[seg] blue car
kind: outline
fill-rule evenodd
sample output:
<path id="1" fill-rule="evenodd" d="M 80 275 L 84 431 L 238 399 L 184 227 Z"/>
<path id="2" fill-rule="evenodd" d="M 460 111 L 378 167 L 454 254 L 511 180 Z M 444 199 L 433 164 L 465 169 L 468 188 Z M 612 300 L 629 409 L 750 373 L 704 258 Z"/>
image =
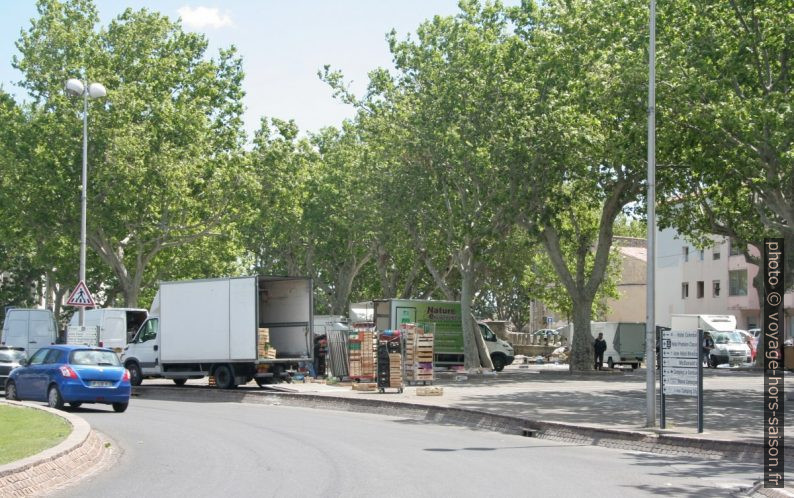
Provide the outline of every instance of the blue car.
<path id="1" fill-rule="evenodd" d="M 40 349 L 27 360 L 11 372 L 5 386 L 6 398 L 10 400 L 23 400 L 46 401 L 51 408 L 62 409 L 65 402 L 75 409 L 84 403 L 96 403 L 111 404 L 115 412 L 124 412 L 127 408 L 131 393 L 130 375 L 120 362 L 116 354 L 108 349 L 69 345 L 52 345 Z"/>

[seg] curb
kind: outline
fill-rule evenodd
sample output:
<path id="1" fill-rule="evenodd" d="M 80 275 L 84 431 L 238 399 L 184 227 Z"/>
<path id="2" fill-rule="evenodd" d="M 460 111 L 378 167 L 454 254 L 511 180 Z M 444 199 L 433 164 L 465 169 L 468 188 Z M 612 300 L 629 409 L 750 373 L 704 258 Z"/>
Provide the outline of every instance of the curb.
<path id="1" fill-rule="evenodd" d="M 750 442 L 710 440 L 670 434 L 649 434 L 644 432 L 592 427 L 565 423 L 534 420 L 508 415 L 502 415 L 476 410 L 391 401 L 335 397 L 327 395 L 226 390 L 161 386 L 145 387 L 138 386 L 133 388 L 133 396 L 168 401 L 229 402 L 277 405 L 372 413 L 384 415 L 401 416 L 431 423 L 469 427 L 522 436 L 526 427 L 535 430 L 534 437 L 583 445 L 592 445 L 618 449 L 673 455 L 689 455 L 709 459 L 743 460 L 763 458 L 763 444 Z"/>
<path id="2" fill-rule="evenodd" d="M 67 412 L 60 411 L 30 403 L 10 401 L 0 401 L 7 405 L 45 411 L 65 419 L 72 425 L 72 431 L 66 439 L 57 445 L 32 456 L 0 466 L 0 496 L 5 497 L 39 495 L 56 488 L 68 486 L 101 467 L 106 461 L 111 451 L 107 449 L 101 437 L 91 429 L 90 425 L 83 419 Z"/>

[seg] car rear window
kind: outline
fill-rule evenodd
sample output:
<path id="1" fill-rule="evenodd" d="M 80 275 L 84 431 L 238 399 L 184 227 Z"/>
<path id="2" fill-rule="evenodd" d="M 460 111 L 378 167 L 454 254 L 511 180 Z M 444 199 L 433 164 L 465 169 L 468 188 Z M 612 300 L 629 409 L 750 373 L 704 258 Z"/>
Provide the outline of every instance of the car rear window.
<path id="1" fill-rule="evenodd" d="M 6 351 L 0 351 L 0 362 L 9 363 L 20 360 L 25 358 L 25 353 L 22 351 L 4 350 Z"/>
<path id="2" fill-rule="evenodd" d="M 112 366 L 120 366 L 120 362 L 116 354 L 110 351 L 84 350 L 76 350 L 71 353 L 69 363 L 76 365 Z"/>

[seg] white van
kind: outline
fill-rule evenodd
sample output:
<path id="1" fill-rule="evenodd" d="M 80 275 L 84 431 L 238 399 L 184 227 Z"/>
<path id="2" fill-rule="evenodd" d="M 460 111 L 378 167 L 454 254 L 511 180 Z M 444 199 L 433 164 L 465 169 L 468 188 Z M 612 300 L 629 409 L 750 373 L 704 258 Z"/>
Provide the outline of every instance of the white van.
<path id="1" fill-rule="evenodd" d="M 92 345 L 108 348 L 120 353 L 126 344 L 130 342 L 141 325 L 148 318 L 148 311 L 144 309 L 122 308 L 97 308 L 84 311 L 84 327 L 98 327 L 97 344 Z M 70 322 L 70 331 L 79 324 L 79 315 L 76 311 Z M 67 343 L 70 343 L 69 334 L 67 332 Z"/>
<path id="2" fill-rule="evenodd" d="M 716 346 L 710 353 L 710 367 L 715 368 L 721 364 L 727 364 L 735 366 L 751 362 L 751 351 L 736 329 L 737 322 L 734 315 L 694 315 L 678 314 L 671 317 L 671 330 L 701 330 L 710 332 Z"/>
<path id="3" fill-rule="evenodd" d="M 40 348 L 56 343 L 58 330 L 54 316 L 51 310 L 41 309 L 11 309 L 7 311 L 0 340 L 0 344 L 13 347 L 23 348 L 29 357 Z"/>
<path id="4" fill-rule="evenodd" d="M 645 352 L 646 338 L 645 323 L 639 322 L 591 322 L 591 333 L 594 339 L 601 332 L 607 345 L 604 357 L 610 370 L 616 365 L 630 365 L 633 370 L 639 367 L 645 359 Z"/>

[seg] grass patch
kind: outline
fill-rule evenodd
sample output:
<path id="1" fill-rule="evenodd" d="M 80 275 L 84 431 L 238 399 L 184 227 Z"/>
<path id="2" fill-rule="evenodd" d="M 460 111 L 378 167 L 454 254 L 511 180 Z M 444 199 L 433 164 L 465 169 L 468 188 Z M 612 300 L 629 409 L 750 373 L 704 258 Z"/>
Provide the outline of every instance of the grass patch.
<path id="1" fill-rule="evenodd" d="M 4 449 L 0 453 L 0 465 L 4 464 L 30 456 L 52 447 L 65 440 L 72 430 L 71 424 L 61 417 L 36 409 L 5 405 L 0 405 L 0 448 Z"/>

